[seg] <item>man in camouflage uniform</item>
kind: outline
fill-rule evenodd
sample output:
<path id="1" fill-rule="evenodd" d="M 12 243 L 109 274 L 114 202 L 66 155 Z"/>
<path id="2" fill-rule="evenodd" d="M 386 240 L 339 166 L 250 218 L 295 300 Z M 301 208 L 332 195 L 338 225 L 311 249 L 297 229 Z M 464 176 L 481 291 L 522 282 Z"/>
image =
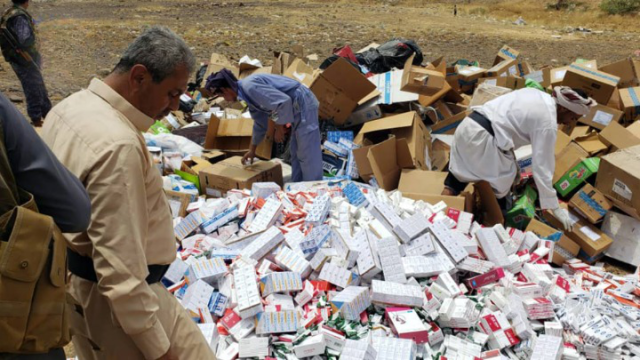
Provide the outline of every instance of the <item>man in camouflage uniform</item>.
<path id="1" fill-rule="evenodd" d="M 35 24 L 32 17 L 27 11 L 31 0 L 12 0 L 13 6 L 5 11 L 0 21 L 0 45 L 4 58 L 9 63 L 20 80 L 26 98 L 28 114 L 34 126 L 41 126 L 43 120 L 51 108 L 51 105 L 41 71 L 41 57 L 38 51 Z"/>

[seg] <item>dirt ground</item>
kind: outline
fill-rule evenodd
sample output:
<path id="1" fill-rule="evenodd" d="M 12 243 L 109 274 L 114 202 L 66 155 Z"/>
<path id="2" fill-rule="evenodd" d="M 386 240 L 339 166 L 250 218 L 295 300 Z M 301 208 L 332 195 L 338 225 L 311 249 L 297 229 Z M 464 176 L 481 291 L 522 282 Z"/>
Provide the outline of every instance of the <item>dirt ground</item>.
<path id="1" fill-rule="evenodd" d="M 386 5 L 381 1 L 245 1 L 199 1 L 189 0 L 171 1 L 105 0 L 96 1 L 76 0 L 35 0 L 30 9 L 37 19 L 44 65 L 43 69 L 49 92 L 54 103 L 87 85 L 92 77 L 104 75 L 114 66 L 125 47 L 146 26 L 157 24 L 169 26 L 184 37 L 202 62 L 206 62 L 212 52 L 222 53 L 236 60 L 246 54 L 261 59 L 266 66 L 271 63 L 273 51 L 288 50 L 294 44 L 303 44 L 308 54 L 318 54 L 319 61 L 311 62 L 317 66 L 335 47 L 348 44 L 357 50 L 372 42 L 384 42 L 395 37 L 414 38 L 422 48 L 427 60 L 443 56 L 450 62 L 462 58 L 481 61 L 481 65 L 491 65 L 495 54 L 502 45 L 507 44 L 521 51 L 533 66 L 566 64 L 577 58 L 595 59 L 604 64 L 631 55 L 640 45 L 637 34 L 609 30 L 601 34 L 568 33 L 564 30 L 534 25 L 516 26 L 506 19 L 497 20 L 487 16 L 468 15 L 464 5 L 458 5 L 459 14 L 454 18 L 451 4 L 428 2 L 412 6 Z M 15 97 L 23 97 L 19 82 L 8 64 L 0 60 L 0 91 Z M 474 1 L 475 6 L 483 1 Z"/>

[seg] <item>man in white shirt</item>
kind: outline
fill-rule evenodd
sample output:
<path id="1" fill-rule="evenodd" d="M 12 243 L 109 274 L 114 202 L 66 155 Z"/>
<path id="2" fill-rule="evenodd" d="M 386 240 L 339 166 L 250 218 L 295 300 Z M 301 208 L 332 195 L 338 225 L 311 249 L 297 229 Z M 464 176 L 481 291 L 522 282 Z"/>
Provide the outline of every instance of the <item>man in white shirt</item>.
<path id="1" fill-rule="evenodd" d="M 583 92 L 566 87 L 556 87 L 551 96 L 536 89 L 523 89 L 504 95 L 476 108 L 457 128 L 452 145 L 449 169 L 450 173 L 446 180 L 443 195 L 456 195 L 464 189 L 469 182 L 488 181 L 499 199 L 505 198 L 509 194 L 517 175 L 518 169 L 513 150 L 531 144 L 533 151 L 533 174 L 538 190 L 542 210 L 551 209 L 567 230 L 571 229 L 571 220 L 566 212 L 560 209 L 556 193 L 552 181 L 555 168 L 555 148 L 558 124 L 568 124 L 587 114 L 591 106 L 598 104 Z"/>

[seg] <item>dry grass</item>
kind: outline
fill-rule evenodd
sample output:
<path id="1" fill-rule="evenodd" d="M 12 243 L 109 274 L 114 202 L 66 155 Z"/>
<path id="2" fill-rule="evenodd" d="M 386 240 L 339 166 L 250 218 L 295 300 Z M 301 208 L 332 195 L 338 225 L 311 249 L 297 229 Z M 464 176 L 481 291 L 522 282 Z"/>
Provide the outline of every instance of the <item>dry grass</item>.
<path id="1" fill-rule="evenodd" d="M 636 15 L 607 15 L 599 7 L 601 0 L 570 0 L 571 5 L 569 9 L 557 11 L 546 9 L 549 4 L 555 3 L 555 0 L 471 0 L 468 4 L 467 0 L 340 0 L 344 2 L 367 4 L 385 4 L 391 6 L 434 7 L 451 8 L 454 3 L 458 5 L 459 14 L 494 18 L 500 20 L 506 20 L 515 21 L 520 15 L 529 23 L 561 29 L 568 27 L 586 27 L 595 30 L 611 30 L 631 32 L 640 32 L 640 17 Z"/>

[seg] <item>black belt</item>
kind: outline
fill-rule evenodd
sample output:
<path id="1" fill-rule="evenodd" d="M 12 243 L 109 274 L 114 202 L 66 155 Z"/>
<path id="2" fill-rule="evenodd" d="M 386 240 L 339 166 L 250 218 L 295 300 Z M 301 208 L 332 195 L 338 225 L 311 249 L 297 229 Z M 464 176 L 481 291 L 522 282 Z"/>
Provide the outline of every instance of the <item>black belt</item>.
<path id="1" fill-rule="evenodd" d="M 488 118 L 483 115 L 479 113 L 474 111 L 468 117 L 472 119 L 488 132 L 491 136 L 495 137 L 494 131 L 491 122 Z"/>
<path id="2" fill-rule="evenodd" d="M 81 255 L 67 248 L 68 266 L 71 273 L 79 277 L 92 282 L 97 283 L 98 281 L 92 259 Z M 148 265 L 149 274 L 146 279 L 147 284 L 153 284 L 161 281 L 168 269 L 170 265 Z"/>

